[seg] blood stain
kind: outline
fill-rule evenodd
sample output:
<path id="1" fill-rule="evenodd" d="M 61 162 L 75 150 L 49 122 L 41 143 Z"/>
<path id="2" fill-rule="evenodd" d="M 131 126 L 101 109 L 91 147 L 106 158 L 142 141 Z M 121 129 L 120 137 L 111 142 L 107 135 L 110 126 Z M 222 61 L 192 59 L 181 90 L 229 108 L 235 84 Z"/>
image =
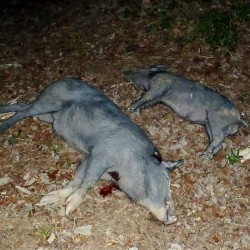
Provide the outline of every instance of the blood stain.
<path id="1" fill-rule="evenodd" d="M 108 195 L 112 194 L 112 191 L 115 189 L 119 189 L 119 186 L 115 183 L 113 182 L 109 185 L 101 187 L 99 192 L 100 194 L 103 198 L 107 196 Z"/>
<path id="2" fill-rule="evenodd" d="M 59 171 L 59 169 L 54 169 L 56 170 L 53 170 L 46 175 L 48 175 L 50 179 L 55 180 L 56 178 L 56 176 Z"/>

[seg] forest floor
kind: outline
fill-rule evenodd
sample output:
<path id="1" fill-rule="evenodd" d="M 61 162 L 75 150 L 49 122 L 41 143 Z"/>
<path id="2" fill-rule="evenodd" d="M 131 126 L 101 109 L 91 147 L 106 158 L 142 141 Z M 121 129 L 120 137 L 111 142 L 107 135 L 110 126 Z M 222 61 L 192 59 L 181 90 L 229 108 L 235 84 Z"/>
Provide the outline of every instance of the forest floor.
<path id="1" fill-rule="evenodd" d="M 232 165 L 226 158 L 232 150 L 244 149 L 250 146 L 250 132 L 242 126 L 237 134 L 226 138 L 223 144 L 223 149 L 209 162 L 201 160 L 198 153 L 205 149 L 208 141 L 204 127 L 185 121 L 166 107 L 160 104 L 145 110 L 138 116 L 127 111 L 127 107 L 142 94 L 131 84 L 125 81 L 122 74 L 123 70 L 147 67 L 156 64 L 165 65 L 169 71 L 194 79 L 217 90 L 233 101 L 244 115 L 246 121 L 250 124 L 250 89 L 249 85 L 250 67 L 250 24 L 239 34 L 240 38 L 235 51 L 226 55 L 222 49 L 212 50 L 201 35 L 196 32 L 194 24 L 198 14 L 213 7 L 209 0 L 202 4 L 197 1 L 168 1 L 174 3 L 184 2 L 180 5 L 168 6 L 170 21 L 161 16 L 160 8 L 150 1 L 133 1 L 59 1 L 16 1 L 1 2 L 0 45 L 0 104 L 17 101 L 32 102 L 46 85 L 65 76 L 75 76 L 80 77 L 101 90 L 138 124 L 144 129 L 159 149 L 164 159 L 169 160 L 185 159 L 184 166 L 173 173 L 171 190 L 177 213 L 178 221 L 174 224 L 167 226 L 155 220 L 148 210 L 132 202 L 120 190 L 115 190 L 108 196 L 102 197 L 99 190 L 108 183 L 101 181 L 87 194 L 79 208 L 68 217 L 63 216 L 63 210 L 50 207 L 40 207 L 36 205 L 42 196 L 48 192 L 65 186 L 74 176 L 75 170 L 81 156 L 64 141 L 54 134 L 50 125 L 31 118 L 20 121 L 0 136 L 0 249 L 90 249 L 141 250 L 170 249 L 175 250 L 198 249 L 249 249 L 250 243 L 250 187 L 249 160 Z"/>

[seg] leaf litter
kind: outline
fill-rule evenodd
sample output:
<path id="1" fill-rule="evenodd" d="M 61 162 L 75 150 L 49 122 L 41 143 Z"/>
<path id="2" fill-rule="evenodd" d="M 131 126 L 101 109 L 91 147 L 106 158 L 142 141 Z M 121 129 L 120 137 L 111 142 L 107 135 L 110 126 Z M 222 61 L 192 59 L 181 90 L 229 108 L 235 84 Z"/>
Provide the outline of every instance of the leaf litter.
<path id="1" fill-rule="evenodd" d="M 239 45 L 234 53 L 227 57 L 219 51 L 212 51 L 202 38 L 184 44 L 185 35 L 192 35 L 192 23 L 185 24 L 184 17 L 180 15 L 178 20 L 173 22 L 171 32 L 159 26 L 159 17 L 153 12 L 148 16 L 147 11 L 154 7 L 154 1 L 142 1 L 143 11 L 136 12 L 135 1 L 128 1 L 125 5 L 120 1 L 111 1 L 108 7 L 99 1 L 85 1 L 76 4 L 70 1 L 64 1 L 60 4 L 50 3 L 11 1 L 2 10 L 0 48 L 1 52 L 0 67 L 0 86 L 1 103 L 21 101 L 31 102 L 47 84 L 61 77 L 68 75 L 80 76 L 104 92 L 113 100 L 138 124 L 147 132 L 162 153 L 164 159 L 184 159 L 186 164 L 172 175 L 172 194 L 176 207 L 178 219 L 177 223 L 170 226 L 165 226 L 155 220 L 146 209 L 133 203 L 119 190 L 114 190 L 110 196 L 101 197 L 99 190 L 106 184 L 101 181 L 87 194 L 79 208 L 70 217 L 65 217 L 64 207 L 41 207 L 35 206 L 45 193 L 64 187 L 73 176 L 81 155 L 52 133 L 50 126 L 35 119 L 27 119 L 20 122 L 1 135 L 0 160 L 1 173 L 0 178 L 0 218 L 1 226 L 0 233 L 1 249 L 128 249 L 132 250 L 151 249 L 248 249 L 250 244 L 250 226 L 249 201 L 250 193 L 249 156 L 250 132 L 243 127 L 237 135 L 226 139 L 222 149 L 212 162 L 202 162 L 198 156 L 207 144 L 207 136 L 203 127 L 185 122 L 161 104 L 141 112 L 140 116 L 129 113 L 126 108 L 137 98 L 139 92 L 122 78 L 122 71 L 134 67 L 142 67 L 155 64 L 165 64 L 169 70 L 203 82 L 226 95 L 235 102 L 249 123 L 250 109 L 249 75 L 250 67 L 249 31 L 243 34 Z M 239 148 L 240 162 L 234 165 L 229 164 L 225 157 L 232 151 Z M 187 13 L 192 13 L 192 6 L 184 3 Z M 177 10 L 181 6 L 172 8 Z M 1 119 L 7 118 L 1 115 Z"/>

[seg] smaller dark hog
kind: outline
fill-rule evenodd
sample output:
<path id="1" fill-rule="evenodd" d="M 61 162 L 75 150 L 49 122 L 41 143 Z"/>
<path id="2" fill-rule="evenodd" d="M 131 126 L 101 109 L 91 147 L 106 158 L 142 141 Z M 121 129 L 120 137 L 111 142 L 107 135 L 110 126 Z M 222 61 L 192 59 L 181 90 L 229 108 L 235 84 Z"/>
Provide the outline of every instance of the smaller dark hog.
<path id="1" fill-rule="evenodd" d="M 167 72 L 164 66 L 159 65 L 136 71 L 125 71 L 124 74 L 125 79 L 129 80 L 146 92 L 145 95 L 129 107 L 130 110 L 135 111 L 139 111 L 144 108 L 151 106 L 157 103 L 163 103 L 184 119 L 196 123 L 204 125 L 206 129 L 209 139 L 209 144 L 204 152 L 201 154 L 202 158 L 208 159 L 212 159 L 217 152 L 222 149 L 221 143 L 223 142 L 226 136 L 234 134 L 238 131 L 239 125 L 243 125 L 249 128 L 248 124 L 244 121 L 236 107 L 228 98 L 214 90 L 195 81 L 189 80 L 184 77 Z"/>

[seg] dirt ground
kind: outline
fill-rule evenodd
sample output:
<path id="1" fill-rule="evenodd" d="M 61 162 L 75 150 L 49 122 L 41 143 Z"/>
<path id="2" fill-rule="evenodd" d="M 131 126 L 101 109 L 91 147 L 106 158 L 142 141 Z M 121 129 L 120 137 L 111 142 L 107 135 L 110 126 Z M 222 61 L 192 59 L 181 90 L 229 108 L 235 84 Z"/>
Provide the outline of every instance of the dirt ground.
<path id="1" fill-rule="evenodd" d="M 164 159 L 185 159 L 184 167 L 175 171 L 172 176 L 172 194 L 176 207 L 178 219 L 177 223 L 167 226 L 159 222 L 144 208 L 131 202 L 121 191 L 113 190 L 112 194 L 103 197 L 100 193 L 108 184 L 100 181 L 87 195 L 79 208 L 68 217 L 63 217 L 63 208 L 35 206 L 41 197 L 48 192 L 62 187 L 73 178 L 76 166 L 82 156 L 53 133 L 50 126 L 35 119 L 25 119 L 0 135 L 0 249 L 7 249 L 110 249 L 133 250 L 170 249 L 174 250 L 199 249 L 250 249 L 250 232 L 249 191 L 250 187 L 249 160 L 232 166 L 225 158 L 233 150 L 247 148 L 250 144 L 250 134 L 248 129 L 242 127 L 237 134 L 226 139 L 222 149 L 211 162 L 202 161 L 197 154 L 207 146 L 207 136 L 203 127 L 183 120 L 162 105 L 157 105 L 142 112 L 140 116 L 129 113 L 126 109 L 141 93 L 123 79 L 122 70 L 158 64 L 166 65 L 169 71 L 197 80 L 219 91 L 232 100 L 245 115 L 246 122 L 250 123 L 250 90 L 249 86 L 250 66 L 250 37 L 249 28 L 240 34 L 241 38 L 235 52 L 227 56 L 220 50 L 212 51 L 201 36 L 195 34 L 193 21 L 198 12 L 210 7 L 194 1 L 187 1 L 180 6 L 173 8 L 173 15 L 181 9 L 183 14 L 172 20 L 172 28 L 168 30 L 159 27 L 159 16 L 153 13 L 148 14 L 147 8 L 154 8 L 153 1 L 143 1 L 143 8 L 137 9 L 141 1 L 59 1 L 22 1 L 14 0 L 1 2 L 0 31 L 0 104 L 17 100 L 27 102 L 32 101 L 44 87 L 53 81 L 65 76 L 78 76 L 88 81 L 102 91 L 116 103 L 130 116 L 132 120 L 143 128 L 158 147 Z"/>

